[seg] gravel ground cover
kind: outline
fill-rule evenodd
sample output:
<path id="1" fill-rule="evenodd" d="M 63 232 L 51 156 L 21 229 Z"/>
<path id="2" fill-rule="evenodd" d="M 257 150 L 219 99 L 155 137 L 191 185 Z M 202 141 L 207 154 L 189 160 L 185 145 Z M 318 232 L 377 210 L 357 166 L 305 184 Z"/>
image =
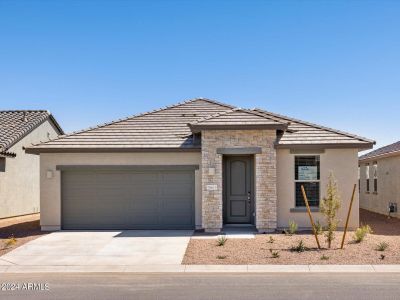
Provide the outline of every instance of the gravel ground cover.
<path id="1" fill-rule="evenodd" d="M 39 214 L 34 214 L 36 215 L 31 215 L 12 218 L 4 219 L 0 219 L 0 256 L 1 256 L 22 245 L 47 233 L 40 230 Z"/>
<path id="2" fill-rule="evenodd" d="M 389 219 L 385 216 L 369 212 L 364 210 L 360 210 L 360 223 L 370 225 L 374 233 L 368 235 L 360 244 L 353 241 L 354 231 L 348 231 L 344 249 L 340 249 L 340 244 L 343 232 L 336 232 L 336 236 L 331 249 L 327 249 L 324 234 L 319 235 L 322 250 L 317 250 L 315 239 L 312 233 L 308 232 L 291 235 L 287 235 L 279 233 L 273 234 L 257 234 L 254 239 L 228 239 L 223 246 L 218 246 L 217 239 L 191 239 L 182 263 L 187 264 L 309 264 L 400 264 L 400 220 L 396 218 Z M 290 249 L 298 245 L 301 240 L 304 244 L 305 251 L 299 252 Z M 388 247 L 383 251 L 377 251 L 378 243 L 387 243 Z"/>

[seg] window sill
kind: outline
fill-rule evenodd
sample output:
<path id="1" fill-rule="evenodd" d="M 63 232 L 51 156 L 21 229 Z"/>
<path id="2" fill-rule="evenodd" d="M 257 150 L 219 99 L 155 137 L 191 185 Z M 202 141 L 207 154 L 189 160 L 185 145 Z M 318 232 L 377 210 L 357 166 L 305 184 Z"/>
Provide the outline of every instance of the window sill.
<path id="1" fill-rule="evenodd" d="M 293 208 L 290 208 L 290 212 L 296 213 L 299 212 L 297 213 L 302 213 L 307 212 L 307 208 L 305 207 L 297 207 Z M 310 211 L 313 212 L 318 212 L 320 211 L 319 207 L 310 207 Z"/>

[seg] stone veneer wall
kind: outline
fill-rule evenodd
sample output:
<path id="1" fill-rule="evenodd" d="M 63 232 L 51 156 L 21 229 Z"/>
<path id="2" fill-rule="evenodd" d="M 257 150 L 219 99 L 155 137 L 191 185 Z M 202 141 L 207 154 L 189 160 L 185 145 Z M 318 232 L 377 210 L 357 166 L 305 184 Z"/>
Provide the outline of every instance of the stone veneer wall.
<path id="1" fill-rule="evenodd" d="M 271 231 L 277 228 L 276 156 L 276 151 L 274 147 L 274 143 L 276 139 L 276 130 L 204 130 L 202 133 L 202 220 L 203 228 L 208 232 L 216 232 L 220 231 L 223 225 L 223 201 L 222 197 L 223 193 L 222 179 L 223 175 L 222 161 L 223 155 L 217 153 L 217 148 L 252 147 L 262 147 L 262 153 L 255 155 L 255 205 L 255 210 L 256 214 L 255 218 L 256 226 L 259 231 Z M 209 185 L 217 186 L 216 190 L 207 190 Z"/>

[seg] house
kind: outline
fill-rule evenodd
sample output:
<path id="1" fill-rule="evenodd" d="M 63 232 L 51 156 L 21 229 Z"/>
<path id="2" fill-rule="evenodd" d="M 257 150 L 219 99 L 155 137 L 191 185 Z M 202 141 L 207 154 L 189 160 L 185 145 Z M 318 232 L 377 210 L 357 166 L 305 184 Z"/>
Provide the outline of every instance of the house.
<path id="1" fill-rule="evenodd" d="M 363 155 L 359 158 L 360 202 L 360 207 L 368 210 L 382 214 L 388 214 L 391 207 L 390 215 L 398 217 L 400 216 L 397 210 L 397 204 L 400 200 L 400 141 L 375 150 Z"/>
<path id="2" fill-rule="evenodd" d="M 0 111 L 0 218 L 5 218 L 35 213 L 39 212 L 40 203 L 39 192 L 40 183 L 39 176 L 39 157 L 26 154 L 23 148 L 47 140 L 56 138 L 60 134 L 64 133 L 54 118 L 48 111 L 40 110 L 16 110 L 14 111 Z"/>
<path id="3" fill-rule="evenodd" d="M 344 219 L 354 184 L 357 180 L 358 152 L 372 147 L 372 140 L 276 114 L 260 109 L 242 109 L 203 98 L 188 101 L 60 137 L 56 139 L 26 148 L 28 153 L 41 155 L 41 225 L 43 230 L 78 229 L 173 229 L 192 228 L 203 229 L 207 232 L 218 232 L 226 225 L 255 226 L 259 231 L 264 232 L 287 226 L 289 220 L 294 220 L 302 227 L 309 227 L 309 221 L 300 189 L 301 185 L 305 186 L 316 219 L 321 219 L 318 207 L 331 171 L 336 175 L 344 204 L 339 216 Z M 358 226 L 358 209 L 353 209 L 350 222 L 351 227 Z M 359 206 L 358 196 L 353 205 Z"/>

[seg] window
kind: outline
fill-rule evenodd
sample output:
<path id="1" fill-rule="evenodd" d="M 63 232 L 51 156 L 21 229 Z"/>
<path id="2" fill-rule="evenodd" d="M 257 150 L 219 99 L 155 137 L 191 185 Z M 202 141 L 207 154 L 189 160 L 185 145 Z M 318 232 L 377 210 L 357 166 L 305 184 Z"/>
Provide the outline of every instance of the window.
<path id="1" fill-rule="evenodd" d="M 0 172 L 5 172 L 6 162 L 6 158 L 4 157 L 0 157 Z"/>
<path id="2" fill-rule="evenodd" d="M 370 174 L 369 169 L 369 164 L 366 164 L 366 191 L 368 194 L 370 190 L 369 183 L 369 172 Z"/>
<path id="3" fill-rule="evenodd" d="M 295 156 L 295 203 L 296 207 L 304 207 L 305 205 L 303 195 L 301 189 L 302 184 L 306 192 L 310 207 L 311 206 L 318 207 L 320 199 L 320 156 Z"/>
<path id="4" fill-rule="evenodd" d="M 373 165 L 373 172 L 374 188 L 374 193 L 377 193 L 378 189 L 378 173 L 377 175 L 378 166 L 377 162 L 374 162 Z"/>

